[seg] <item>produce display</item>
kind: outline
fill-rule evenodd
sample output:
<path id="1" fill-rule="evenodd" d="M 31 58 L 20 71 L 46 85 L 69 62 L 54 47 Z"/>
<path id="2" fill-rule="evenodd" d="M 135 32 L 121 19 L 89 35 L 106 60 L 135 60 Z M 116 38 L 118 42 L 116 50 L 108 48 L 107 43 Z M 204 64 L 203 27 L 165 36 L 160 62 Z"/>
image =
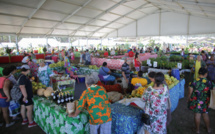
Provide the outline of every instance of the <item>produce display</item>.
<path id="1" fill-rule="evenodd" d="M 33 94 L 34 92 L 36 94 L 38 89 L 43 89 L 47 87 L 41 83 L 38 83 L 34 81 L 32 83 Z"/>
<path id="2" fill-rule="evenodd" d="M 171 76 L 170 78 L 170 76 L 166 74 L 165 76 L 165 80 L 167 84 L 169 89 L 173 88 L 173 87 L 179 83 L 179 79 L 178 81 L 175 77 Z"/>
<path id="3" fill-rule="evenodd" d="M 63 67 L 64 65 L 64 61 L 58 61 L 60 62 L 50 64 L 49 66 L 50 68 Z"/>
<path id="4" fill-rule="evenodd" d="M 177 56 L 173 55 L 172 57 L 171 55 L 169 59 L 167 56 L 162 56 L 155 59 L 156 58 L 150 58 L 150 59 L 152 66 L 150 67 L 153 67 L 154 60 L 155 61 L 157 62 L 157 67 L 155 68 L 162 69 L 171 69 L 177 67 L 177 63 L 182 63 L 182 69 L 191 69 L 194 65 L 194 60 L 184 59 L 180 56 Z M 143 61 L 142 64 L 144 66 L 148 66 L 147 63 L 147 61 Z"/>
<path id="5" fill-rule="evenodd" d="M 147 90 L 147 86 L 143 86 L 145 87 L 140 87 L 135 90 L 133 90 L 130 96 L 129 97 L 129 98 L 134 97 L 139 97 L 140 98 L 143 94 L 145 90 L 146 88 Z"/>
<path id="6" fill-rule="evenodd" d="M 98 67 L 95 65 L 89 65 L 89 69 L 92 69 L 96 70 L 101 69 L 99 68 L 103 66 Z"/>

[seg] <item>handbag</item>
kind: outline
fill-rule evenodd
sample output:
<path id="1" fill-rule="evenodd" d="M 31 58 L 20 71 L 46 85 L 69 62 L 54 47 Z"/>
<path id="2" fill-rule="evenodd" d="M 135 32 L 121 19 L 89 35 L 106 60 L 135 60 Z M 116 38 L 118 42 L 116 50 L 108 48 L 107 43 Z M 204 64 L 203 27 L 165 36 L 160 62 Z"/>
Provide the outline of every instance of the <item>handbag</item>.
<path id="1" fill-rule="evenodd" d="M 142 116 L 142 120 L 145 125 L 151 125 L 151 119 L 150 115 L 146 114 L 147 113 L 143 113 Z M 149 101 L 149 105 L 150 103 L 149 107 L 151 107 L 150 100 Z"/>
<path id="2" fill-rule="evenodd" d="M 149 125 L 151 124 L 151 119 L 149 115 L 145 113 L 143 114 L 142 115 L 142 120 L 144 124 Z"/>
<path id="3" fill-rule="evenodd" d="M 211 90 L 210 101 L 209 108 L 214 109 L 215 111 L 215 90 Z"/>

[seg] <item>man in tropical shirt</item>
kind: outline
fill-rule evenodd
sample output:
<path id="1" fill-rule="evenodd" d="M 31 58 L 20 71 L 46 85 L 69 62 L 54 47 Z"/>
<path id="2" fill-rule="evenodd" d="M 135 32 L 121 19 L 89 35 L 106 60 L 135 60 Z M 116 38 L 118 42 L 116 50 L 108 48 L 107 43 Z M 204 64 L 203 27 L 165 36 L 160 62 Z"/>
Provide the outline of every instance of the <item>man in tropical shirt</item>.
<path id="1" fill-rule="evenodd" d="M 84 91 L 81 96 L 75 113 L 70 114 L 69 117 L 76 117 L 85 107 L 89 113 L 90 117 L 89 116 L 90 128 L 90 134 L 97 134 L 98 132 L 99 127 L 100 129 L 100 133 L 103 134 L 111 134 L 111 127 L 112 121 L 110 104 L 108 98 L 106 91 L 104 88 L 93 84 L 95 84 L 95 83 L 94 79 L 89 77 L 86 80 L 86 82 L 87 90 Z"/>

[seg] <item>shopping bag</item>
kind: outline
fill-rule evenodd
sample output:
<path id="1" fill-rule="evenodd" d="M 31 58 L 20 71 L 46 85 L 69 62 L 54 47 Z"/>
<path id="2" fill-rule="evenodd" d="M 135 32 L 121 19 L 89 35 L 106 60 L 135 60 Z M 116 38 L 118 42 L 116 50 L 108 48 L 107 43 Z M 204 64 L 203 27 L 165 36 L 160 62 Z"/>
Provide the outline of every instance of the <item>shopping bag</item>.
<path id="1" fill-rule="evenodd" d="M 215 90 L 211 90 L 210 101 L 209 108 L 214 109 L 215 109 Z"/>
<path id="2" fill-rule="evenodd" d="M 17 102 L 13 100 L 11 101 L 10 102 L 9 109 L 9 113 L 10 117 L 14 117 L 20 114 L 20 104 Z"/>

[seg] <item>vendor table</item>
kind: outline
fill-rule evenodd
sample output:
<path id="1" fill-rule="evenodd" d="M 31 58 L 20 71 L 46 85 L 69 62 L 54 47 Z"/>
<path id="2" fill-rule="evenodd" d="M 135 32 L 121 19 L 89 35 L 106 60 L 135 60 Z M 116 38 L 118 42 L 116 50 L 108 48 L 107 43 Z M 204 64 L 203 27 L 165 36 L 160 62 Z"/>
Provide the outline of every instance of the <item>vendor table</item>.
<path id="1" fill-rule="evenodd" d="M 142 127 L 143 123 L 141 119 L 142 113 L 144 113 L 143 111 L 134 107 L 130 106 L 126 106 L 122 104 L 118 103 L 115 103 L 111 105 L 112 121 L 112 133 L 115 134 L 134 134 Z M 171 107 L 171 112 L 172 112 L 176 109 L 178 105 L 179 99 L 184 97 L 184 87 L 185 81 L 183 78 L 178 84 L 171 89 L 169 91 L 170 95 Z"/>
<path id="2" fill-rule="evenodd" d="M 143 122 L 141 120 L 142 115 L 144 112 L 144 111 L 134 107 L 130 106 L 126 106 L 119 103 L 115 103 L 111 105 L 112 123 L 112 134 L 134 134 L 140 129 L 143 124 Z"/>
<path id="3" fill-rule="evenodd" d="M 24 55 L 14 55 L 16 56 L 11 56 L 11 63 L 21 62 L 24 57 Z M 9 56 L 0 56 L 0 63 L 9 63 Z M 37 60 L 38 59 L 44 59 L 44 54 L 35 54 Z M 50 55 L 52 54 L 46 54 L 46 56 Z"/>
<path id="4" fill-rule="evenodd" d="M 91 69 L 90 69 L 86 67 L 82 67 L 78 69 L 77 74 L 80 75 L 89 75 L 94 72 L 97 72 L 98 74 L 99 70 Z"/>
<path id="5" fill-rule="evenodd" d="M 116 56 L 108 56 L 108 58 L 113 58 L 111 57 L 116 58 L 120 59 L 124 57 L 126 55 L 120 55 Z"/>
<path id="6" fill-rule="evenodd" d="M 153 58 L 157 58 L 157 54 L 154 54 L 147 53 L 143 54 L 140 54 L 139 57 L 140 61 L 146 61 L 148 59 Z M 128 63 L 132 63 L 134 59 L 134 57 L 127 57 Z"/>
<path id="7" fill-rule="evenodd" d="M 153 68 L 149 68 L 148 70 L 148 74 L 150 72 L 163 72 L 161 73 L 165 74 L 169 73 L 170 70 L 166 69 L 159 69 Z M 185 72 L 191 72 L 191 70 L 189 69 L 183 69 L 179 71 L 180 73 L 181 74 Z"/>
<path id="8" fill-rule="evenodd" d="M 33 98 L 34 104 L 34 119 L 36 123 L 40 126 L 43 131 L 49 134 L 66 134 L 64 133 L 71 134 L 82 134 L 89 133 L 88 113 L 86 112 L 81 112 L 77 117 L 73 118 L 71 118 L 67 117 L 66 110 L 61 106 L 56 105 L 56 104 L 51 102 L 51 101 L 41 97 L 36 96 L 36 97 Z"/>
<path id="9" fill-rule="evenodd" d="M 124 60 L 117 59 L 113 59 L 99 58 L 94 57 L 92 58 L 91 59 L 91 64 L 93 65 L 102 66 L 103 62 L 107 62 L 107 67 L 110 69 L 121 69 L 122 65 L 124 64 Z"/>
<path id="10" fill-rule="evenodd" d="M 179 99 L 184 98 L 184 91 L 185 79 L 181 79 L 183 80 L 179 80 L 181 81 L 175 86 L 171 89 L 169 90 L 171 105 L 171 112 L 172 112 L 176 109 L 178 105 Z"/>

